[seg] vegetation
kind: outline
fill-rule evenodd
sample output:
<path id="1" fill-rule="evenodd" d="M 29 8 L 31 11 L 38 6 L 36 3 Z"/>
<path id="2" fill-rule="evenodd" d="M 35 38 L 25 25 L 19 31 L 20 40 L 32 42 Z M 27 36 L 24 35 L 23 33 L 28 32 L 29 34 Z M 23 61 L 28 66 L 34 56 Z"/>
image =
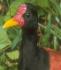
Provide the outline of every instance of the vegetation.
<path id="1" fill-rule="evenodd" d="M 37 6 L 38 13 L 39 19 L 39 23 L 38 23 L 39 25 L 38 30 L 38 34 L 40 38 L 39 39 L 38 45 L 40 45 L 40 47 L 49 47 L 55 49 L 53 50 L 57 50 L 60 51 L 61 49 L 61 0 L 31 0 L 32 1 L 30 2 L 30 0 L 4 0 L 0 0 L 0 70 L 17 70 L 17 66 L 18 62 L 19 50 L 18 52 L 19 47 L 17 45 L 19 44 L 17 43 L 21 41 L 21 29 L 19 27 L 15 27 L 7 29 L 3 29 L 2 27 L 5 22 L 6 21 L 13 16 L 14 16 L 19 5 L 26 2 L 33 3 L 33 4 Z"/>

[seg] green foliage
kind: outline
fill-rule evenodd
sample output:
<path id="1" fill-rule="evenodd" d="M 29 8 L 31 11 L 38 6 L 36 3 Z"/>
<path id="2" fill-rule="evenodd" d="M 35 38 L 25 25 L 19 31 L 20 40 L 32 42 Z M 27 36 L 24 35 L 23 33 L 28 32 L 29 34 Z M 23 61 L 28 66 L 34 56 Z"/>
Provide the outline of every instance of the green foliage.
<path id="1" fill-rule="evenodd" d="M 6 53 L 7 57 L 11 59 L 12 60 L 18 60 L 19 55 L 19 51 L 18 50 L 14 50 L 16 51 L 13 51 Z"/>
<path id="2" fill-rule="evenodd" d="M 48 25 L 47 23 L 46 27 L 44 31 L 45 33 L 42 39 L 42 40 L 46 46 L 48 44 L 51 33 L 51 14 L 48 14 Z"/>
<path id="3" fill-rule="evenodd" d="M 12 45 L 11 44 L 13 50 L 17 45 L 19 41 L 21 43 L 22 38 L 20 38 L 21 36 L 21 29 L 17 34 L 16 38 L 14 39 Z"/>
<path id="4" fill-rule="evenodd" d="M 49 0 L 35 0 L 35 4 L 41 6 L 39 7 L 47 8 L 49 5 Z"/>
<path id="5" fill-rule="evenodd" d="M 17 45 L 20 40 L 20 43 L 22 38 L 21 37 L 21 29 L 17 27 L 12 27 L 14 28 L 10 29 L 7 30 L 8 36 L 12 42 L 11 45 L 11 49 L 14 49 Z"/>
<path id="6" fill-rule="evenodd" d="M 0 70 L 5 70 L 7 68 L 4 66 L 0 65 Z"/>
<path id="7" fill-rule="evenodd" d="M 58 2 L 57 4 L 56 0 L 50 0 L 50 5 L 49 9 L 50 7 L 53 12 L 52 13 L 56 15 L 61 15 L 61 11 L 60 13 L 61 9 L 59 4 L 58 6 Z"/>
<path id="8" fill-rule="evenodd" d="M 61 39 L 61 28 L 57 27 L 54 27 L 53 30 L 54 30 L 54 34 L 57 38 Z"/>
<path id="9" fill-rule="evenodd" d="M 7 34 L 5 30 L 1 27 L 0 28 L 0 50 L 10 45 L 11 43 L 10 39 L 9 39 Z"/>

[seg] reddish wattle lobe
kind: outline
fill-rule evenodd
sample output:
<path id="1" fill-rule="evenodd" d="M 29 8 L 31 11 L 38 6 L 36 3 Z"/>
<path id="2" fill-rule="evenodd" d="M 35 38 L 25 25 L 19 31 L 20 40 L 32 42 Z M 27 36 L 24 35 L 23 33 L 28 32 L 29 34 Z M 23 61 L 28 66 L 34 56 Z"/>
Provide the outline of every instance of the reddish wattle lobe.
<path id="1" fill-rule="evenodd" d="M 26 11 L 27 9 L 27 5 L 25 4 L 21 4 L 23 5 L 20 5 L 17 11 L 17 14 L 20 14 L 22 17 L 23 15 Z"/>
<path id="2" fill-rule="evenodd" d="M 22 4 L 21 7 L 20 5 L 15 16 L 13 17 L 15 21 L 16 20 L 18 22 L 21 27 L 25 25 L 24 17 L 23 16 L 25 13 L 27 9 L 27 8 L 26 4 Z"/>
<path id="3" fill-rule="evenodd" d="M 25 19 L 21 16 L 17 14 L 17 15 L 13 17 L 15 21 L 19 22 L 18 23 L 21 27 L 25 25 L 24 22 L 25 24 L 24 20 Z"/>

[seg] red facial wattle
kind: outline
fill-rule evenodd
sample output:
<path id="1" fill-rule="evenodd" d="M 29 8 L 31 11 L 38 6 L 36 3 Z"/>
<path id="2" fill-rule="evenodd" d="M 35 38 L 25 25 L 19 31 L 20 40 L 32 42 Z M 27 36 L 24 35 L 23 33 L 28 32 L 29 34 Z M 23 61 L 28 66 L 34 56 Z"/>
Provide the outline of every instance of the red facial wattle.
<path id="1" fill-rule="evenodd" d="M 21 27 L 25 25 L 24 17 L 23 16 L 27 10 L 27 6 L 24 4 L 22 4 L 18 9 L 16 15 L 12 18 L 17 21 Z"/>
<path id="2" fill-rule="evenodd" d="M 27 9 L 27 5 L 25 4 L 23 4 L 20 6 L 19 7 L 16 14 L 20 14 L 22 17 L 23 15 L 26 11 Z"/>

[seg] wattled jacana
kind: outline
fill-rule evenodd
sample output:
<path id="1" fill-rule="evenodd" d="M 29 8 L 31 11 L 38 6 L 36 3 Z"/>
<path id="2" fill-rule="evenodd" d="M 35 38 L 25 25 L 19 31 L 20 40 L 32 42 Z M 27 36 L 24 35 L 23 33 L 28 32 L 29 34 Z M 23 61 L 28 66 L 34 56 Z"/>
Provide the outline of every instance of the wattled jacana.
<path id="1" fill-rule="evenodd" d="M 26 4 L 22 4 L 21 7 L 20 5 L 16 14 L 13 18 L 9 20 L 4 24 L 3 28 L 8 28 L 13 26 L 18 25 L 22 28 L 22 40 L 20 48 L 21 56 L 19 57 L 19 61 L 18 70 L 61 70 L 61 56 L 60 52 L 53 51 L 52 49 L 46 48 L 48 49 L 44 48 L 39 48 L 37 45 L 38 38 L 37 34 L 38 20 L 38 14 L 36 8 L 37 7 L 33 5 L 28 3 L 24 3 Z"/>

